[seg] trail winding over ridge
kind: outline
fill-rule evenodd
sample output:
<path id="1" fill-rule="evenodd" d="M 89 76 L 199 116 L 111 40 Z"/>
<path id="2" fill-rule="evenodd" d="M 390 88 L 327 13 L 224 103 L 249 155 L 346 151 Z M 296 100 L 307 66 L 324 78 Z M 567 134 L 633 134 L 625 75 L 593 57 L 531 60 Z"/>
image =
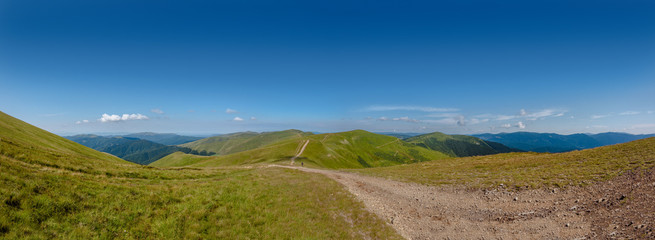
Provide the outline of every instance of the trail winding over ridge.
<path id="1" fill-rule="evenodd" d="M 299 157 L 304 151 L 310 140 L 306 140 L 298 152 L 295 156 L 291 158 L 291 165 L 294 165 L 295 161 L 295 159 Z M 303 144 L 302 142 L 299 144 Z"/>
<path id="2" fill-rule="evenodd" d="M 273 165 L 273 166 L 295 169 L 307 172 L 322 174 L 342 184 L 364 204 L 368 210 L 383 218 L 403 236 L 408 239 L 577 239 L 589 234 L 591 227 L 571 205 L 577 201 L 571 192 L 559 192 L 555 193 L 545 190 L 535 190 L 518 192 L 494 191 L 470 191 L 454 188 L 441 188 L 360 175 L 355 173 L 290 166 Z"/>

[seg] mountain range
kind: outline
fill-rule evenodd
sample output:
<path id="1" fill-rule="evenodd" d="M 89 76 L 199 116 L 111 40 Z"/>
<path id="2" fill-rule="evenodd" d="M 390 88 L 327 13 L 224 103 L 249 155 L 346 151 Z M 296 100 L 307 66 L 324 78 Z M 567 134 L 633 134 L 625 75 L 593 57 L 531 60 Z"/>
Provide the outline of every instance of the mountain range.
<path id="1" fill-rule="evenodd" d="M 311 135 L 314 133 L 299 131 L 301 130 L 289 129 L 291 130 L 258 133 L 256 132 L 240 132 L 205 138 L 192 142 L 179 145 L 182 147 L 187 147 L 197 151 L 202 151 L 213 152 L 219 155 L 224 155 L 254 149 L 285 140 L 294 139 Z"/>
<path id="2" fill-rule="evenodd" d="M 514 133 L 482 134 L 471 135 L 473 136 L 488 141 L 500 143 L 509 147 L 525 151 L 540 152 L 563 152 L 586 149 L 632 141 L 655 136 L 655 134 L 648 134 L 636 135 L 625 133 L 610 132 L 595 134 L 579 134 L 563 135 L 551 133 L 515 132 Z"/>
<path id="3" fill-rule="evenodd" d="M 389 166 L 400 164 L 418 162 L 438 159 L 449 158 L 447 154 L 411 144 L 394 137 L 369 132 L 362 130 L 334 133 L 317 134 L 305 133 L 293 130 L 278 132 L 273 132 L 263 135 L 252 135 L 250 139 L 262 136 L 259 140 L 265 140 L 270 144 L 253 144 L 261 147 L 219 156 L 203 157 L 177 153 L 161 159 L 151 164 L 153 166 L 217 166 L 283 162 L 293 159 L 298 162 L 302 162 L 307 166 L 314 166 L 324 168 L 359 168 Z M 213 145 L 219 145 L 224 146 L 224 142 L 229 139 L 206 145 L 204 149 L 209 149 Z M 280 134 L 287 137 L 285 139 L 277 138 L 270 139 L 263 136 L 278 135 Z M 242 135 L 235 135 L 232 136 L 242 142 Z M 260 143 L 252 140 L 247 142 Z"/>
<path id="4" fill-rule="evenodd" d="M 564 135 L 549 133 L 516 132 L 510 133 L 468 135 L 450 135 L 438 132 L 425 134 L 407 133 L 372 133 L 360 130 L 347 132 L 318 134 L 291 129 L 282 131 L 268 132 L 240 132 L 204 138 L 171 134 L 162 134 L 146 132 L 117 136 L 78 135 L 67 138 L 99 151 L 106 152 L 132 162 L 147 165 L 159 160 L 164 159 L 154 165 L 162 166 L 179 166 L 193 164 L 218 165 L 228 164 L 278 161 L 293 158 L 297 153 L 299 144 L 309 139 L 308 148 L 316 150 L 299 158 L 309 160 L 308 164 L 331 168 L 338 167 L 366 167 L 391 165 L 410 162 L 425 157 L 421 154 L 412 157 L 407 146 L 411 145 L 437 152 L 425 155 L 433 158 L 454 157 L 463 157 L 525 151 L 538 152 L 563 152 L 586 149 L 643 139 L 654 135 L 638 135 L 611 132 L 596 134 L 578 134 Z M 370 152 L 371 142 L 382 142 L 385 137 L 391 137 L 388 141 L 398 141 L 402 144 L 390 155 L 382 150 Z M 316 138 L 323 136 L 343 136 L 348 135 L 352 138 L 342 137 L 343 142 L 331 142 L 319 141 L 322 147 L 316 147 Z M 370 142 L 353 141 L 363 137 Z M 334 164 L 331 158 L 338 158 L 339 164 Z M 410 158 L 398 158 L 399 153 Z M 353 146 L 344 147 L 347 142 Z M 169 144 L 180 144 L 173 147 Z M 211 155 L 217 156 L 204 158 Z"/>
<path id="5" fill-rule="evenodd" d="M 151 141 L 127 136 L 146 136 L 152 139 L 159 139 L 160 141 L 177 142 L 185 136 L 162 134 L 163 137 L 156 136 L 159 134 L 146 133 L 148 134 L 134 134 L 123 136 L 115 136 L 81 135 L 70 136 L 66 137 L 68 139 L 88 147 L 99 151 L 108 153 L 128 161 L 140 164 L 146 165 L 170 154 L 176 152 L 181 152 L 198 155 L 213 155 L 213 152 L 201 151 L 196 151 L 189 148 L 176 146 L 170 146 Z"/>
<path id="6" fill-rule="evenodd" d="M 485 141 L 475 137 L 462 135 L 448 135 L 438 132 L 411 137 L 404 135 L 390 136 L 359 130 L 345 132 L 316 134 L 294 130 L 259 133 L 248 132 L 231 134 L 208 138 L 181 145 L 197 151 L 215 151 L 217 156 L 205 157 L 179 153 L 175 153 L 150 164 L 154 166 L 217 166 L 286 161 L 295 159 L 311 166 L 326 168 L 362 168 L 386 166 L 454 157 L 485 155 L 512 152 L 520 152 L 521 150 L 510 148 L 499 143 Z M 409 137 L 403 140 L 397 136 L 405 136 Z"/>
<path id="7" fill-rule="evenodd" d="M 375 196 L 373 203 L 386 209 L 398 203 L 398 196 L 387 202 L 378 200 L 407 191 L 400 182 L 389 184 L 388 179 L 432 186 L 452 186 L 444 193 L 452 207 L 470 199 L 475 190 L 483 197 L 497 189 L 511 189 L 512 195 L 504 197 L 509 203 L 561 210 L 565 215 L 576 209 L 588 219 L 617 219 L 622 223 L 638 222 L 640 227 L 644 219 L 652 219 L 652 170 L 655 163 L 655 137 L 579 151 L 552 154 L 528 152 L 495 154 L 487 156 L 453 158 L 452 155 L 479 154 L 483 150 L 505 151 L 509 148 L 472 137 L 431 133 L 402 140 L 398 138 L 357 130 L 337 133 L 307 134 L 300 132 L 293 137 L 248 150 L 223 155 L 199 156 L 176 152 L 147 166 L 141 166 L 95 150 L 43 130 L 0 112 L 0 239 L 42 239 L 147 238 L 152 237 L 165 239 L 206 238 L 236 239 L 241 238 L 261 238 L 263 232 L 272 238 L 356 239 L 362 237 L 362 231 L 370 231 L 370 238 L 395 239 L 392 235 L 380 235 L 380 227 L 388 226 L 384 220 L 366 217 L 365 206 L 348 193 L 349 189 L 360 189 L 357 193 Z M 417 205 L 402 205 L 396 212 L 411 215 L 425 203 L 412 196 L 435 200 L 435 187 L 421 193 L 402 196 Z M 603 134 L 596 141 L 610 143 L 631 137 L 622 134 Z M 530 197 L 537 193 L 523 189 L 539 189 L 546 202 L 532 203 Z M 558 189 L 568 186 L 583 190 L 579 197 Z M 487 210 L 468 203 L 475 216 L 489 214 Z M 346 188 L 327 177 L 333 174 L 338 182 L 342 176 L 355 176 L 346 180 Z M 309 168 L 362 168 L 345 170 L 350 173 Z M 365 182 L 360 174 L 385 178 Z M 552 199 L 582 199 L 562 207 L 562 201 Z M 112 141 L 148 141 L 124 137 L 106 137 L 121 139 Z M 305 162 L 304 168 L 290 166 L 295 162 Z M 549 217 L 561 220 L 559 213 L 554 211 Z M 192 168 L 168 168 L 159 166 L 192 166 Z M 481 204 L 489 204 L 487 197 L 477 200 Z M 644 234 L 637 232 L 627 238 L 638 238 Z M 324 172 L 325 176 L 304 171 Z M 97 146 L 103 145 L 101 140 L 95 139 Z M 187 158 L 173 164 L 178 157 Z M 497 213 L 502 217 L 510 210 Z M 614 229 L 601 234 L 614 234 Z M 344 215 L 357 217 L 343 219 Z M 444 153 L 429 148 L 441 149 Z"/>
<path id="8" fill-rule="evenodd" d="M 415 136 L 404 139 L 407 142 L 419 146 L 444 153 L 452 157 L 463 157 L 514 152 L 521 152 L 521 150 L 511 148 L 499 143 L 487 141 L 485 141 L 479 138 L 465 135 L 449 135 L 438 132 Z"/>
<path id="9" fill-rule="evenodd" d="M 170 133 L 161 133 L 145 132 L 140 133 L 135 133 L 131 134 L 123 135 L 123 137 L 136 138 L 146 140 L 165 145 L 178 145 L 199 140 L 204 138 L 202 137 L 190 136 L 186 136 Z"/>

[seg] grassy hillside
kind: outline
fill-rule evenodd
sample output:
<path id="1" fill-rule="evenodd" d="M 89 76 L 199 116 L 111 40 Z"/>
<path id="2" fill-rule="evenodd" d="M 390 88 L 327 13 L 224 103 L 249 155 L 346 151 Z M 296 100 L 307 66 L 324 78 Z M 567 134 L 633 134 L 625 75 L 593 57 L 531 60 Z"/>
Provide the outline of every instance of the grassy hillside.
<path id="1" fill-rule="evenodd" d="M 355 170 L 360 173 L 432 185 L 451 184 L 461 184 L 476 188 L 487 188 L 502 185 L 519 188 L 524 187 L 583 185 L 591 182 L 609 179 L 631 169 L 640 168 L 649 168 L 655 166 L 655 137 L 627 143 L 572 152 L 552 154 L 542 153 L 510 153 L 485 156 L 438 160 L 423 163 L 372 169 Z"/>
<path id="2" fill-rule="evenodd" d="M 108 153 L 129 161 L 132 162 L 146 165 L 177 151 L 198 155 L 213 155 L 213 153 L 202 152 L 198 152 L 189 148 L 174 146 L 170 146 L 157 143 L 146 140 L 135 138 L 116 136 L 118 137 L 106 137 L 94 135 L 77 135 L 66 137 L 66 138 L 96 150 Z"/>
<path id="3" fill-rule="evenodd" d="M 99 173 L 105 170 L 119 166 L 132 165 L 130 163 L 108 154 L 96 151 L 69 140 L 30 125 L 22 121 L 0 112 L 0 155 L 25 162 L 29 164 L 36 164 L 51 168 L 62 169 L 81 172 L 90 172 Z"/>
<path id="4" fill-rule="evenodd" d="M 188 164 L 195 167 L 216 166 L 225 166 L 258 163 L 287 162 L 298 153 L 300 148 L 304 141 L 309 140 L 307 147 L 296 161 L 311 166 L 325 168 L 356 168 L 388 166 L 447 158 L 448 156 L 440 152 L 434 151 L 406 143 L 397 138 L 368 132 L 360 130 L 346 132 L 312 135 L 301 138 L 284 141 L 256 149 L 223 156 L 197 157 L 181 154 L 176 154 L 151 164 L 155 166 L 181 166 Z"/>
<path id="5" fill-rule="evenodd" d="M 258 148 L 278 142 L 293 139 L 298 139 L 307 136 L 312 135 L 312 133 L 304 132 L 297 130 L 284 130 L 286 131 L 268 132 L 259 133 L 251 132 L 246 132 L 229 134 L 211 137 L 180 145 L 181 146 L 190 148 L 197 151 L 202 151 L 213 152 L 219 155 L 225 155 Z"/>
<path id="6" fill-rule="evenodd" d="M 193 169 L 160 169 L 133 164 L 107 154 L 96 151 L 42 130 L 0 112 L 0 239 L 231 239 L 351 239 L 356 238 L 401 239 L 389 226 L 368 211 L 338 184 L 320 175 L 280 168 L 242 169 L 231 168 Z"/>
<path id="7" fill-rule="evenodd" d="M 156 161 L 149 164 L 149 166 L 158 167 L 178 167 L 187 166 L 203 161 L 215 158 L 210 156 L 201 156 L 183 153 L 184 152 L 175 152 L 164 157 Z"/>
<path id="8" fill-rule="evenodd" d="M 416 136 L 405 139 L 406 142 L 433 150 L 441 152 L 453 157 L 462 157 L 471 156 L 488 155 L 492 154 L 512 152 L 512 149 L 498 143 L 490 143 L 475 137 L 463 135 L 449 135 L 438 132 Z"/>

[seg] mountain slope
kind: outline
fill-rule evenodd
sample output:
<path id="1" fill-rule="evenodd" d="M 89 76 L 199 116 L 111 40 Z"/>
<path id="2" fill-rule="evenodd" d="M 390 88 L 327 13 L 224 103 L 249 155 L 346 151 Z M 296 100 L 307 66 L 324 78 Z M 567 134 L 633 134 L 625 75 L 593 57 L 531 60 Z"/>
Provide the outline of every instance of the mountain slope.
<path id="1" fill-rule="evenodd" d="M 117 164 L 128 164 L 128 162 L 116 157 L 86 147 L 79 144 L 33 126 L 10 116 L 0 111 L 0 155 L 10 158 L 35 164 L 39 164 L 50 167 L 58 168 L 75 169 L 79 171 L 90 171 L 95 169 Z"/>
<path id="2" fill-rule="evenodd" d="M 208 155 L 213 154 L 204 152 L 199 153 L 188 148 L 173 146 L 169 146 L 141 139 L 125 137 L 106 137 L 94 135 L 77 135 L 66 137 L 66 138 L 91 148 L 114 155 L 131 162 L 146 165 L 170 154 L 178 151 L 200 155 Z"/>
<path id="3" fill-rule="evenodd" d="M 155 161 L 149 164 L 149 166 L 158 167 L 180 167 L 193 165 L 193 164 L 210 159 L 216 159 L 212 156 L 201 156 L 189 154 L 182 152 L 175 152 L 170 154 Z"/>
<path id="4" fill-rule="evenodd" d="M 271 144 L 291 139 L 295 139 L 311 135 L 313 133 L 304 132 L 297 130 L 287 130 L 283 131 L 257 133 L 253 132 L 245 132 L 222 135 L 203 139 L 180 145 L 181 146 L 190 148 L 197 151 L 202 151 L 213 152 L 219 155 L 224 155 L 259 148 Z"/>
<path id="5" fill-rule="evenodd" d="M 368 212 L 363 204 L 357 201 L 341 186 L 323 176 L 279 168 L 257 169 L 161 169 L 133 164 L 111 155 L 94 150 L 40 129 L 0 112 L 0 239 L 259 239 L 263 237 L 273 239 L 357 239 L 402 239 L 383 220 Z"/>
<path id="6" fill-rule="evenodd" d="M 169 133 L 161 133 L 143 132 L 141 133 L 137 133 L 125 135 L 122 137 L 135 138 L 141 139 L 165 145 L 178 145 L 195 141 L 202 139 L 202 137 L 185 136 Z"/>
<path id="7" fill-rule="evenodd" d="M 581 134 L 563 135 L 551 133 L 514 132 L 516 133 L 483 134 L 473 135 L 475 137 L 488 141 L 500 143 L 509 147 L 526 151 L 541 152 L 562 152 L 592 148 L 602 146 L 599 142 L 590 136 L 585 134 Z"/>
<path id="8" fill-rule="evenodd" d="M 500 153 L 515 152 L 519 150 L 514 150 L 499 143 L 493 143 L 485 141 L 475 137 L 463 135 L 449 135 L 438 132 L 426 134 L 412 137 L 405 139 L 406 142 L 433 150 L 441 152 L 453 157 L 463 157 L 470 156 L 487 155 Z"/>
<path id="9" fill-rule="evenodd" d="M 509 147 L 519 149 L 526 151 L 541 152 L 562 152 L 586 149 L 602 146 L 623 143 L 655 136 L 655 134 L 648 134 L 636 135 L 625 133 L 621 133 L 611 132 L 595 134 L 579 134 L 563 135 L 551 133 L 514 132 L 516 133 L 483 134 L 473 135 L 484 140 L 501 143 Z"/>
<path id="10" fill-rule="evenodd" d="M 651 137 L 655 137 L 655 134 L 649 134 L 635 135 L 626 133 L 612 132 L 608 132 L 604 133 L 594 134 L 588 135 L 598 141 L 602 145 L 611 145 L 615 144 L 628 142 L 632 141 Z"/>
<path id="11" fill-rule="evenodd" d="M 446 154 L 406 143 L 397 138 L 368 132 L 360 130 L 346 132 L 312 135 L 280 142 L 255 149 L 222 156 L 202 157 L 196 157 L 180 154 L 164 158 L 162 162 L 156 161 L 150 165 L 155 166 L 180 166 L 187 162 L 191 166 L 223 166 L 270 162 L 288 161 L 298 153 L 305 141 L 310 140 L 305 149 L 295 161 L 302 162 L 306 165 L 325 168 L 357 168 L 387 166 L 438 159 L 449 158 Z"/>
<path id="12" fill-rule="evenodd" d="M 655 167 L 655 138 L 648 138 L 630 142 L 584 150 L 561 153 L 511 153 L 472 157 L 458 158 L 454 161 L 450 159 L 440 160 L 416 164 L 412 164 L 381 168 L 357 170 L 359 172 L 376 176 L 433 185 L 450 184 L 463 184 L 470 187 L 493 188 L 500 185 L 519 188 L 549 186 L 559 187 L 571 185 L 584 185 L 592 182 L 606 180 L 633 169 L 646 169 Z"/>

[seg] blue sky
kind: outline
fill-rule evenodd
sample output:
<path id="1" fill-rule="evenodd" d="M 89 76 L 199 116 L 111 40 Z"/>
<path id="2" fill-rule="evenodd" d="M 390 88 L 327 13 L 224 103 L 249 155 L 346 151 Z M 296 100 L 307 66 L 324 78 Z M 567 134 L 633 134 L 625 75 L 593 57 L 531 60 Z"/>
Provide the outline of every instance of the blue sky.
<path id="1" fill-rule="evenodd" d="M 655 2 L 651 1 L 179 1 L 43 1 L 21 0 L 0 2 L 0 110 L 35 125 L 60 134 L 100 132 L 137 132 L 146 131 L 203 134 L 243 131 L 267 131 L 293 128 L 310 131 L 329 132 L 359 129 L 374 131 L 470 133 L 527 131 L 564 133 L 617 131 L 655 134 Z"/>

